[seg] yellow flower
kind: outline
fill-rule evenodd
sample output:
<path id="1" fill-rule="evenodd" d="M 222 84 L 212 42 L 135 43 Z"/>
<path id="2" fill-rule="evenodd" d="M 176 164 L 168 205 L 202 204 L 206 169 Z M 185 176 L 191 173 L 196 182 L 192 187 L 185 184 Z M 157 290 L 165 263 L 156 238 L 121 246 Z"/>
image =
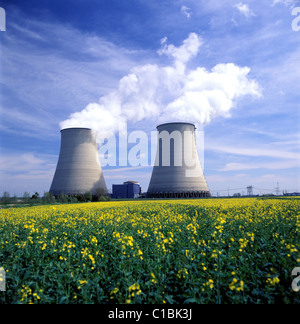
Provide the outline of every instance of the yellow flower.
<path id="1" fill-rule="evenodd" d="M 244 282 L 242 281 L 240 281 L 239 285 L 235 285 L 238 283 L 238 279 L 237 278 L 233 278 L 232 282 L 229 284 L 229 288 L 230 290 L 243 291 L 244 289 Z"/>
<path id="2" fill-rule="evenodd" d="M 154 274 L 155 273 L 151 273 L 151 279 L 152 277 L 151 282 L 155 284 L 157 283 L 157 282 L 156 278 Z"/>
<path id="3" fill-rule="evenodd" d="M 210 289 L 213 289 L 214 285 L 213 286 L 214 281 L 211 279 L 208 280 L 208 281 Z"/>
<path id="4" fill-rule="evenodd" d="M 188 275 L 188 271 L 185 267 L 184 269 L 179 270 L 177 274 L 177 276 L 179 279 L 186 278 L 186 275 Z"/>
<path id="5" fill-rule="evenodd" d="M 267 278 L 266 283 L 271 285 L 274 286 L 277 284 L 279 284 L 280 280 L 278 277 L 274 277 L 272 278 Z"/>
<path id="6" fill-rule="evenodd" d="M 92 263 L 95 264 L 95 260 L 93 256 L 90 254 L 88 256 Z"/>
<path id="7" fill-rule="evenodd" d="M 136 294 L 137 296 L 141 294 L 142 292 L 140 288 L 140 285 L 136 283 L 135 283 L 128 288 L 128 289 L 131 294 L 131 295 L 133 298 Z"/>
<path id="8" fill-rule="evenodd" d="M 210 287 L 208 288 L 213 289 L 214 285 L 214 281 L 211 279 L 210 278 L 207 282 L 203 283 L 204 288 L 205 287 Z M 204 291 L 204 289 L 201 290 Z"/>
<path id="9" fill-rule="evenodd" d="M 40 297 L 36 294 L 38 293 L 33 293 L 33 297 L 34 297 L 38 300 L 40 300 Z"/>
<path id="10" fill-rule="evenodd" d="M 140 285 L 135 283 L 128 288 L 129 292 L 133 291 L 138 290 L 140 289 Z"/>
<path id="11" fill-rule="evenodd" d="M 242 281 L 240 281 L 240 287 L 236 289 L 239 291 L 243 291 L 244 289 L 244 282 Z"/>
<path id="12" fill-rule="evenodd" d="M 112 296 L 116 294 L 120 291 L 119 290 L 116 286 L 112 291 L 111 289 L 110 296 L 111 294 L 111 299 L 115 298 Z"/>

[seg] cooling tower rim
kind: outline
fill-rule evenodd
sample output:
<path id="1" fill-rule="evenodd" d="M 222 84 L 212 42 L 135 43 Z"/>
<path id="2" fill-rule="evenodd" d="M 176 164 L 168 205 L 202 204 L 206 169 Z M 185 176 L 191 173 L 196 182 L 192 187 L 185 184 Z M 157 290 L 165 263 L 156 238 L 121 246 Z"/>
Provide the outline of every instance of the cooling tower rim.
<path id="1" fill-rule="evenodd" d="M 59 131 L 61 132 L 69 130 L 86 130 L 90 131 L 92 130 L 91 128 L 79 127 L 70 127 L 62 129 Z"/>
<path id="2" fill-rule="evenodd" d="M 171 125 L 179 124 L 180 125 L 190 125 L 196 128 L 195 124 L 187 122 L 168 122 L 170 123 L 165 123 L 161 124 L 156 127 L 157 129 L 162 126 Z"/>

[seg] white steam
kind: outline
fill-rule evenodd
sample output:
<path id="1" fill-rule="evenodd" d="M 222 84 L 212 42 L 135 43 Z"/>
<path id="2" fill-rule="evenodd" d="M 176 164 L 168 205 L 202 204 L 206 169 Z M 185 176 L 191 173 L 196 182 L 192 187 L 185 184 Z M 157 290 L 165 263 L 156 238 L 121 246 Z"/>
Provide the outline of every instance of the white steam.
<path id="1" fill-rule="evenodd" d="M 218 116 L 229 117 L 230 111 L 235 105 L 237 99 L 245 95 L 260 96 L 259 86 L 256 81 L 247 78 L 250 71 L 249 67 L 239 67 L 232 63 L 228 64 L 218 64 L 210 72 L 201 66 L 191 71 L 187 71 L 187 63 L 197 55 L 202 44 L 201 38 L 192 32 L 180 47 L 166 44 L 167 38 L 162 40 L 162 48 L 157 52 L 161 55 L 168 55 L 173 61 L 170 66 L 161 67 L 157 65 L 150 64 L 133 68 L 129 74 L 120 80 L 118 88 L 106 96 L 101 97 L 98 103 L 92 103 L 80 112 L 72 113 L 68 119 L 60 123 L 61 128 L 78 127 L 86 127 L 94 129 L 98 134 L 99 139 L 112 136 L 116 131 L 121 129 L 129 122 L 136 122 L 147 119 L 157 122 L 168 122 L 179 121 L 206 124 Z"/>

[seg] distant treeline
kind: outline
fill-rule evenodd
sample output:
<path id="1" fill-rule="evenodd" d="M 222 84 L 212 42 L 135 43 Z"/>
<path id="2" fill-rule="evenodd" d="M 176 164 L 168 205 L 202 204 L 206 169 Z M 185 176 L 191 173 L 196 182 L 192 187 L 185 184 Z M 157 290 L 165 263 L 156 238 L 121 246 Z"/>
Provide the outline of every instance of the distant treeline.
<path id="1" fill-rule="evenodd" d="M 91 191 L 81 194 L 67 195 L 63 193 L 57 196 L 54 195 L 46 191 L 42 197 L 37 192 L 31 196 L 29 192 L 24 192 L 23 197 L 17 197 L 16 195 L 10 196 L 9 192 L 5 191 L 0 199 L 0 205 L 17 205 L 24 204 L 29 205 L 44 204 L 67 203 L 74 203 L 91 202 L 108 201 L 110 200 L 110 196 L 106 194 L 102 189 L 97 189 L 93 195 Z"/>

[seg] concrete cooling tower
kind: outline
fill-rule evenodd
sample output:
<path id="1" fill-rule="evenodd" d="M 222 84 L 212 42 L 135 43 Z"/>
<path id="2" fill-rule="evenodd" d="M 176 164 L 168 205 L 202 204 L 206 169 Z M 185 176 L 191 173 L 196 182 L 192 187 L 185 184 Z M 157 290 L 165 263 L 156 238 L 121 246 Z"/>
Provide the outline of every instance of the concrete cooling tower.
<path id="1" fill-rule="evenodd" d="M 85 128 L 69 128 L 61 130 L 61 145 L 59 159 L 51 187 L 49 192 L 55 195 L 59 195 L 62 193 L 69 195 L 79 194 L 83 194 L 89 191 L 95 193 L 96 189 L 101 188 L 106 193 L 107 189 L 100 164 L 96 141 L 91 129 Z"/>
<path id="2" fill-rule="evenodd" d="M 195 125 L 187 123 L 169 123 L 157 126 L 158 134 L 158 144 L 155 164 L 147 193 L 147 197 L 152 198 L 177 198 L 210 197 L 210 193 L 204 176 L 197 152 L 195 140 Z"/>

